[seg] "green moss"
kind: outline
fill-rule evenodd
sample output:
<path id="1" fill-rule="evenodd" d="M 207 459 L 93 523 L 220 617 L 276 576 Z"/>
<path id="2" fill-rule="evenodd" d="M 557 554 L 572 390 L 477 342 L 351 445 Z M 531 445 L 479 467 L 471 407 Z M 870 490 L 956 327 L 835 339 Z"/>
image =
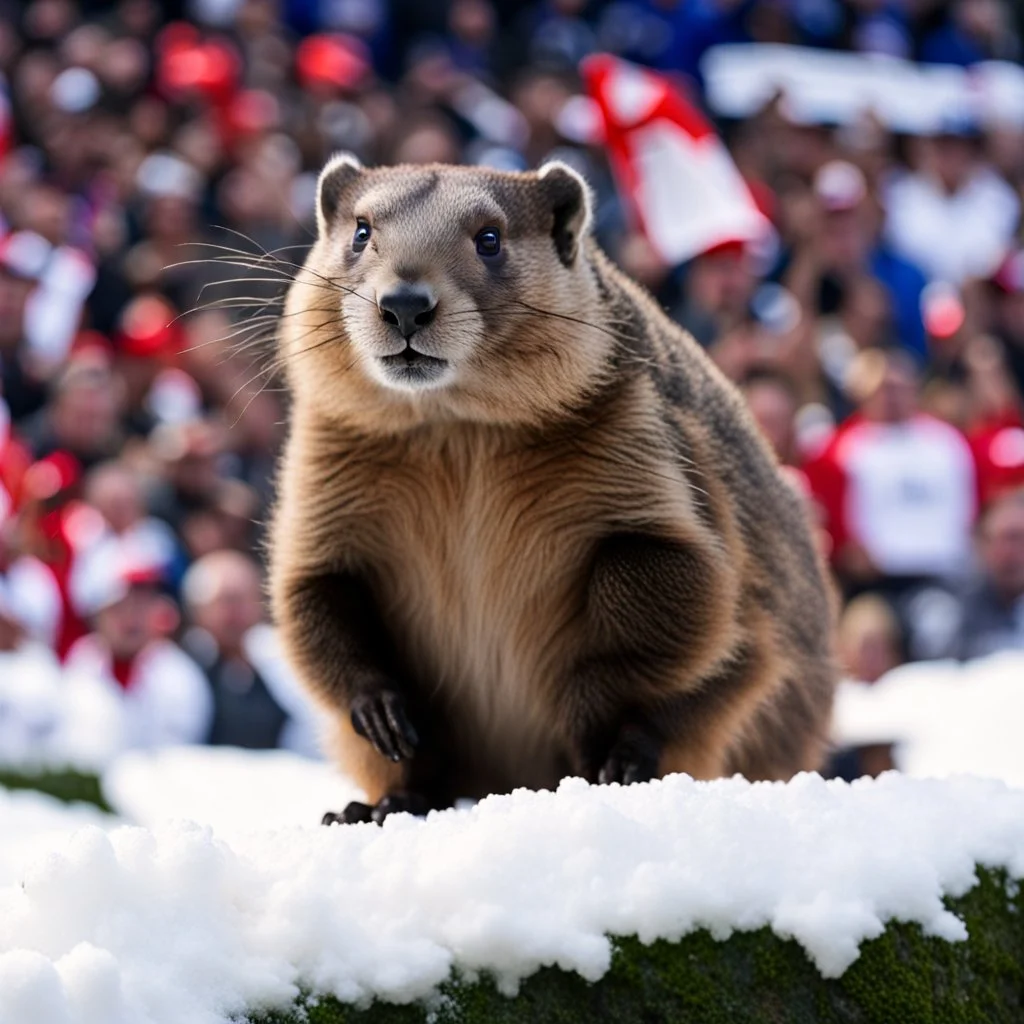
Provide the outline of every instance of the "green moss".
<path id="1" fill-rule="evenodd" d="M 15 790 L 35 790 L 68 802 L 80 801 L 92 804 L 105 811 L 112 810 L 103 798 L 99 778 L 91 774 L 85 774 L 73 771 L 44 771 L 32 774 L 6 769 L 0 769 L 0 788 Z"/>
<path id="2" fill-rule="evenodd" d="M 502 996 L 488 978 L 469 984 L 455 979 L 445 985 L 436 1006 L 376 1004 L 362 1011 L 326 998 L 295 1012 L 255 1015 L 252 1024 L 542 1024 L 892 1024 L 1020 1024 L 1024 1019 L 1024 894 L 1000 872 L 980 870 L 978 885 L 962 898 L 947 900 L 947 905 L 967 922 L 970 938 L 955 944 L 924 935 L 916 924 L 891 923 L 883 935 L 862 945 L 860 958 L 837 980 L 824 980 L 796 942 L 780 940 L 767 929 L 733 935 L 726 943 L 717 942 L 704 932 L 693 933 L 678 943 L 659 941 L 647 947 L 631 937 L 617 941 L 611 969 L 596 985 L 552 967 L 527 978 L 515 1000 Z"/>

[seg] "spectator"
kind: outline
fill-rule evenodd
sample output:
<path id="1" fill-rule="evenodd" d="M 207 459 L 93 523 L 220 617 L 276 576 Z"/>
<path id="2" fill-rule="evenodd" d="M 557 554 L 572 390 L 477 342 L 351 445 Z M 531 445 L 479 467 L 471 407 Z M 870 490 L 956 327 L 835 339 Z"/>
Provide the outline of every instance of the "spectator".
<path id="1" fill-rule="evenodd" d="M 762 432 L 774 451 L 781 465 L 788 467 L 798 467 L 800 460 L 796 441 L 795 418 L 799 403 L 793 383 L 783 374 L 767 368 L 758 368 L 747 374 L 742 383 L 741 387 L 750 409 Z"/>
<path id="2" fill-rule="evenodd" d="M 116 454 L 123 441 L 119 420 L 119 383 L 113 372 L 110 356 L 101 348 L 90 346 L 74 354 L 55 380 L 53 400 L 29 421 L 20 424 L 21 434 L 38 460 L 61 449 L 73 455 L 81 466 L 88 468 Z"/>
<path id="3" fill-rule="evenodd" d="M 183 597 L 192 626 L 185 634 L 184 645 L 206 673 L 213 698 L 214 713 L 207 741 L 213 744 L 255 748 L 286 747 L 309 755 L 317 753 L 317 738 L 312 727 L 313 714 L 304 695 L 284 661 L 273 630 L 265 621 L 259 568 L 253 560 L 234 551 L 218 551 L 202 557 L 189 570 L 183 582 Z"/>
<path id="4" fill-rule="evenodd" d="M 134 563 L 126 550 L 120 556 L 89 564 L 87 570 L 75 578 L 75 595 L 79 614 L 92 624 L 92 632 L 75 642 L 66 658 L 67 687 L 76 689 L 72 699 L 92 701 L 108 709 L 111 730 L 119 734 L 119 746 L 145 747 L 163 744 L 202 742 L 209 730 L 213 708 L 206 682 L 198 666 L 168 637 L 178 623 L 175 610 L 156 590 L 156 575 L 150 566 Z"/>
<path id="5" fill-rule="evenodd" d="M 848 679 L 872 684 L 903 662 L 902 639 L 899 623 L 890 606 L 876 595 L 864 594 L 851 601 L 843 611 L 838 628 L 838 657 Z"/>
<path id="6" fill-rule="evenodd" d="M 900 627 L 897 618 L 888 604 L 876 595 L 863 594 L 850 602 L 841 615 L 838 632 L 838 656 L 849 685 L 874 684 L 889 671 L 899 666 L 903 659 Z M 895 767 L 891 743 L 873 743 L 851 746 L 836 752 L 832 759 L 831 774 L 849 781 L 864 776 L 876 776 Z"/>
<path id="7" fill-rule="evenodd" d="M 23 234 L 10 236 L 0 247 L 0 391 L 4 396 L 13 419 L 16 423 L 43 407 L 46 397 L 44 369 L 33 356 L 26 337 L 26 318 L 29 302 L 41 279 L 46 259 L 47 243 L 36 235 Z"/>
<path id="8" fill-rule="evenodd" d="M 952 117 L 942 133 L 916 140 L 914 170 L 898 175 L 885 193 L 888 237 L 896 252 L 917 263 L 931 279 L 960 285 L 970 277 L 984 277 L 991 273 L 1010 243 L 1020 219 L 1020 200 L 1011 187 L 987 164 L 976 124 L 967 119 Z"/>
<path id="9" fill-rule="evenodd" d="M 164 521 L 145 514 L 143 486 L 138 474 L 124 462 L 114 460 L 96 466 L 86 477 L 84 495 L 85 502 L 103 517 L 105 525 L 104 535 L 94 542 L 91 558 L 99 559 L 111 557 L 118 549 L 131 550 L 133 556 L 156 568 L 163 582 L 175 585 L 180 581 L 183 556 L 175 534 Z"/>
<path id="10" fill-rule="evenodd" d="M 63 600 L 60 587 L 53 571 L 38 558 L 20 550 L 17 520 L 12 516 L 6 517 L 0 512 L 0 591 L 3 605 L 9 616 L 9 627 L 17 626 L 17 638 L 28 640 L 53 650 L 57 645 L 63 618 Z M 16 646 L 9 631 L 7 651 Z"/>
<path id="11" fill-rule="evenodd" d="M 1014 248 L 1002 262 L 991 279 L 991 329 L 1004 348 L 1007 361 L 1019 395 L 1024 395 L 1024 249 Z"/>
<path id="12" fill-rule="evenodd" d="M 757 283 L 751 255 L 741 243 L 728 242 L 695 256 L 686 268 L 680 303 L 672 311 L 672 316 L 706 348 L 722 335 L 746 322 L 750 303 Z"/>
<path id="13" fill-rule="evenodd" d="M 920 299 L 926 280 L 920 268 L 898 255 L 880 237 L 882 214 L 868 190 L 868 184 L 861 170 L 850 161 L 832 160 L 820 168 L 814 177 L 813 192 L 817 206 L 808 233 L 800 239 L 781 275 L 788 285 L 817 315 L 830 314 L 842 309 L 849 315 L 863 310 L 866 301 L 873 301 L 873 322 L 868 335 L 852 330 L 861 347 L 895 341 L 923 360 L 926 354 Z M 884 300 L 877 291 L 868 295 L 862 282 L 875 280 L 884 287 Z"/>
<path id="14" fill-rule="evenodd" d="M 833 563 L 848 594 L 872 590 L 883 593 L 896 607 L 914 657 L 932 656 L 944 640 L 942 633 L 952 627 L 950 590 L 958 585 L 968 569 L 970 538 L 976 503 L 976 473 L 967 440 L 954 428 L 918 410 L 918 380 L 910 357 L 899 351 L 861 353 L 852 378 L 860 409 L 837 432 L 820 456 L 805 467 L 831 539 Z"/>
<path id="15" fill-rule="evenodd" d="M 896 591 L 918 579 L 954 579 L 966 569 L 975 503 L 975 473 L 967 441 L 952 427 L 918 411 L 918 378 L 912 361 L 898 351 L 876 351 L 865 352 L 855 368 L 853 386 L 859 397 L 859 412 L 843 425 L 815 464 L 808 469 L 815 492 L 825 508 L 838 569 L 850 583 L 888 585 Z"/>
<path id="16" fill-rule="evenodd" d="M 1024 490 L 1016 490 L 996 500 L 980 520 L 977 533 L 980 576 L 965 593 L 962 605 L 962 620 L 953 644 L 953 654 L 962 659 L 980 657 L 1001 650 L 1024 650 Z"/>

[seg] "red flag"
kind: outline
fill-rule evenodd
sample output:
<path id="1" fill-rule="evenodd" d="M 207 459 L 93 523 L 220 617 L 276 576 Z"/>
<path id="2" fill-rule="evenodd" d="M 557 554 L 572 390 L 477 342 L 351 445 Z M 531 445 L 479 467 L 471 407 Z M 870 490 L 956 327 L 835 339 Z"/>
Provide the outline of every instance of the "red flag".
<path id="1" fill-rule="evenodd" d="M 683 97 L 666 77 L 604 53 L 584 59 L 580 69 L 588 92 L 602 112 L 605 142 L 621 194 L 628 201 L 650 242 L 668 263 L 677 263 L 727 243 L 757 242 L 766 236 L 770 228 L 721 140 L 701 112 Z"/>

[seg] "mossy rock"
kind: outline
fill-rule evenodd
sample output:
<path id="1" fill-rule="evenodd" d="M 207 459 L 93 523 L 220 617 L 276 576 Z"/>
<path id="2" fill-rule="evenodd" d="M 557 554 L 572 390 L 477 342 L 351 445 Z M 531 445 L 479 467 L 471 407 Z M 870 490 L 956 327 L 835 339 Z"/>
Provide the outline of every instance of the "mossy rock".
<path id="1" fill-rule="evenodd" d="M 967 924 L 969 940 L 955 943 L 924 935 L 917 924 L 891 922 L 882 936 L 862 944 L 860 958 L 838 979 L 824 980 L 795 941 L 778 939 L 769 929 L 736 934 L 720 943 L 705 932 L 693 933 L 677 943 L 658 941 L 647 947 L 635 939 L 618 940 L 610 971 L 595 984 L 557 968 L 545 968 L 524 981 L 516 998 L 505 998 L 487 978 L 474 982 L 449 981 L 430 1005 L 396 1005 L 377 1003 L 363 1010 L 344 1005 L 331 998 L 308 1000 L 293 1012 L 252 1015 L 252 1024 L 620 1024 L 1020 1024 L 1024 1021 L 1024 891 L 1001 872 L 979 870 L 979 883 L 963 897 L 945 901 Z"/>
<path id="2" fill-rule="evenodd" d="M 103 797 L 100 780 L 96 775 L 69 770 L 53 771 L 43 771 L 31 773 L 0 768 L 0 788 L 12 790 L 33 790 L 49 795 L 66 802 L 83 802 L 92 804 L 104 811 L 112 810 Z"/>
<path id="3" fill-rule="evenodd" d="M 674 943 L 659 941 L 647 946 L 632 938 L 617 940 L 610 970 L 596 984 L 556 968 L 545 968 L 524 981 L 515 999 L 502 995 L 490 979 L 451 979 L 429 1004 L 398 1005 L 378 1003 L 361 1010 L 328 997 L 311 996 L 290 1012 L 254 1013 L 247 1019 L 254 1024 L 611 1024 L 1024 1024 L 1024 887 L 1003 872 L 978 869 L 979 883 L 962 897 L 945 899 L 946 905 L 966 922 L 969 939 L 955 943 L 924 935 L 918 925 L 892 921 L 880 937 L 863 943 L 858 960 L 838 979 L 823 979 L 796 941 L 779 939 L 769 929 L 735 934 L 723 943 L 702 931 Z M 69 771 L 23 774 L 0 769 L 0 788 L 37 790 L 67 801 L 84 801 L 108 811 L 97 776 Z"/>

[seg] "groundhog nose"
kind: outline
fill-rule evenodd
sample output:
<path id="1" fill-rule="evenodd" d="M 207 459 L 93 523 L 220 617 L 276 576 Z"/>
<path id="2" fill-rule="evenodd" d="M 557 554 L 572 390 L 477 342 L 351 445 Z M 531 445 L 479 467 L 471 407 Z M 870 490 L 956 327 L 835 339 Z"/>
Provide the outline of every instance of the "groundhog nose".
<path id="1" fill-rule="evenodd" d="M 378 305 L 381 318 L 387 323 L 396 327 L 406 340 L 419 329 L 429 324 L 434 318 L 437 302 L 432 293 L 423 286 L 403 285 L 379 298 Z"/>

